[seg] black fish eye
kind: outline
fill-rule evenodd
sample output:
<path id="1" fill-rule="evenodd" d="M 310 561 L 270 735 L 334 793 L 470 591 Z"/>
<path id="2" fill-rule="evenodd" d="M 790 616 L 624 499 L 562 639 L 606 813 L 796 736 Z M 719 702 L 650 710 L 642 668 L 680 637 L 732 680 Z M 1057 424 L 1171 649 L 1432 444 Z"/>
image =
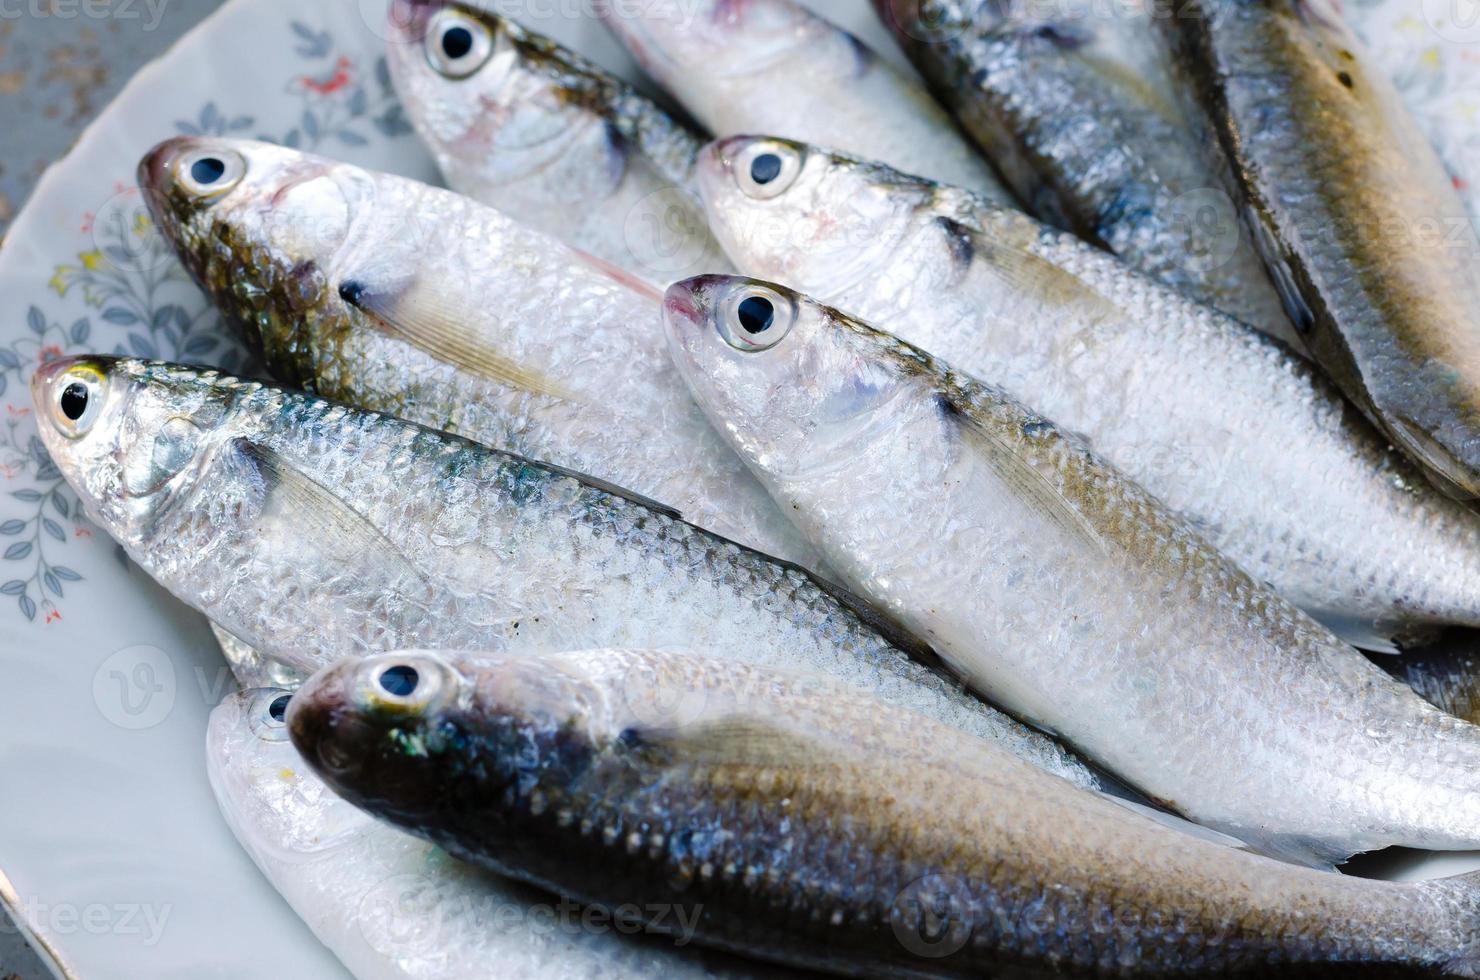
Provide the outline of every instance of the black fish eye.
<path id="1" fill-rule="evenodd" d="M 416 669 L 408 665 L 395 665 L 382 672 L 379 676 L 378 681 L 382 689 L 395 697 L 406 697 L 416 690 L 419 678 Z"/>
<path id="2" fill-rule="evenodd" d="M 89 397 L 87 386 L 81 382 L 74 381 L 68 384 L 63 390 L 60 396 L 60 407 L 64 416 L 70 420 L 76 421 L 82 417 L 88 405 Z"/>
<path id="3" fill-rule="evenodd" d="M 217 157 L 207 156 L 196 160 L 191 164 L 190 173 L 193 180 L 200 185 L 207 186 L 214 183 L 222 177 L 226 170 L 226 163 Z"/>
<path id="4" fill-rule="evenodd" d="M 269 716 L 275 721 L 280 722 L 284 720 L 287 708 L 292 697 L 287 694 L 283 694 L 274 699 L 269 706 L 268 711 Z"/>
<path id="5" fill-rule="evenodd" d="M 444 32 L 441 39 L 442 50 L 449 59 L 458 59 L 464 57 L 472 50 L 474 43 L 473 35 L 467 28 L 460 26 L 454 26 Z"/>
<path id="6" fill-rule="evenodd" d="M 775 153 L 763 153 L 756 156 L 751 162 L 750 171 L 751 178 L 757 185 L 765 185 L 776 179 L 782 168 L 782 161 Z"/>
<path id="7" fill-rule="evenodd" d="M 738 303 L 737 312 L 740 325 L 746 332 L 752 335 L 758 334 L 769 328 L 774 320 L 774 306 L 769 300 L 761 296 L 750 296 Z"/>

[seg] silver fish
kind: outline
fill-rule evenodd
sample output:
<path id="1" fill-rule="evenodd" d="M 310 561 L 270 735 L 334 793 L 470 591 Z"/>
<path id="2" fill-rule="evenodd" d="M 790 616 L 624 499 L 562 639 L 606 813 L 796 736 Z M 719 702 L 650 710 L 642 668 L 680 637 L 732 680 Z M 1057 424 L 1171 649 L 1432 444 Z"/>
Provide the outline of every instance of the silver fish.
<path id="1" fill-rule="evenodd" d="M 833 675 L 983 738 L 1002 740 L 1048 768 L 1085 784 L 1095 780 L 1058 746 L 982 703 L 941 671 L 926 664 L 930 651 L 867 605 L 796 566 L 771 559 L 681 521 L 674 512 L 609 485 L 403 421 L 199 369 L 91 356 L 58 360 L 37 369 L 32 388 L 44 444 L 91 514 L 158 582 L 264 656 L 308 673 L 342 657 L 406 647 L 527 651 L 629 645 L 691 647 L 749 662 L 780 664 Z"/>
<path id="2" fill-rule="evenodd" d="M 721 250 L 709 234 L 701 205 L 689 184 L 693 162 L 703 140 L 641 94 L 572 51 L 508 19 L 469 4 L 432 0 L 418 0 L 389 14 L 387 60 L 391 77 L 416 131 L 430 149 L 450 187 L 572 245 L 662 284 L 695 273 L 729 268 Z"/>
<path id="3" fill-rule="evenodd" d="M 1293 867 L 1169 831 L 954 732 L 832 684 L 675 653 L 601 651 L 514 659 L 392 654 L 332 666 L 309 680 L 287 710 L 292 741 L 332 787 L 371 812 L 464 857 L 606 908 L 623 904 L 656 910 L 645 921 L 676 932 L 684 921 L 697 923 L 696 939 L 723 948 L 854 977 L 1477 976 L 1480 972 L 1480 874 L 1409 884 L 1373 881 Z"/>
<path id="4" fill-rule="evenodd" d="M 712 276 L 670 286 L 663 309 L 675 360 L 710 417 L 847 583 L 907 624 L 977 691 L 1077 748 L 1152 798 L 1194 821 L 1291 859 L 1333 860 L 1394 844 L 1443 850 L 1480 847 L 1480 728 L 1439 712 L 1269 589 L 1258 585 L 1152 497 L 1043 417 L 920 350 L 787 289 L 739 277 Z"/>
<path id="5" fill-rule="evenodd" d="M 300 758 L 289 739 L 283 716 L 291 694 L 285 689 L 248 689 L 228 696 L 211 713 L 207 736 L 207 772 L 218 806 L 240 844 L 281 895 L 358 980 L 441 980 L 490 974 L 539 980 L 641 980 L 657 976 L 690 979 L 755 975 L 734 963 L 708 963 L 698 947 L 675 947 L 671 940 L 631 939 L 632 927 L 585 918 L 576 904 L 457 861 L 429 843 L 370 817 L 335 795 Z"/>
<path id="6" fill-rule="evenodd" d="M 647 71 L 711 132 L 719 136 L 764 132 L 835 146 L 885 161 L 905 171 L 970 188 L 1004 204 L 1012 200 L 989 167 L 957 131 L 953 123 L 916 81 L 906 78 L 851 35 L 792 0 L 649 0 L 637 5 L 601 4 L 605 23 Z"/>
<path id="7" fill-rule="evenodd" d="M 706 422 L 668 360 L 658 321 L 659 295 L 650 285 L 450 191 L 263 143 L 223 139 L 176 138 L 158 145 L 140 164 L 140 181 L 156 223 L 194 276 L 282 382 L 340 400 L 460 434 L 493 446 L 591 474 L 676 507 L 688 520 L 766 552 L 809 565 L 816 558 Z"/>
<path id="8" fill-rule="evenodd" d="M 1154 278 L 1294 345 L 1300 342 L 1216 169 L 1210 164 L 1196 117 L 1185 114 L 1173 91 L 1169 61 L 1154 37 L 1154 3 L 1060 0 L 874 0 L 877 10 L 935 91 L 1007 177 L 1009 185 L 1037 216 L 1106 248 Z"/>
<path id="9" fill-rule="evenodd" d="M 990 207 L 968 195 L 818 148 L 777 140 L 736 138 L 713 145 L 700 160 L 699 181 L 716 233 L 745 272 L 787 284 L 895 333 L 982 380 L 1004 388 L 1060 425 L 1085 436 L 1098 453 L 1186 518 L 1243 568 L 1359 646 L 1392 651 L 1392 637 L 1409 644 L 1443 624 L 1480 625 L 1480 516 L 1440 494 L 1309 365 L 1276 343 L 1141 276 L 1113 257 L 1022 215 Z M 752 161 L 770 153 L 796 174 L 788 185 L 757 192 L 747 175 Z"/>
<path id="10" fill-rule="evenodd" d="M 1287 305 L 1313 356 L 1340 386 L 1446 492 L 1466 501 L 1480 497 L 1480 240 L 1449 175 L 1383 72 L 1369 69 L 1370 58 L 1331 0 L 1237 0 L 1228 4 L 1191 0 L 1178 16 L 1164 19 L 1176 59 L 1232 166 L 1232 180 L 1270 271 L 1284 285 Z"/>

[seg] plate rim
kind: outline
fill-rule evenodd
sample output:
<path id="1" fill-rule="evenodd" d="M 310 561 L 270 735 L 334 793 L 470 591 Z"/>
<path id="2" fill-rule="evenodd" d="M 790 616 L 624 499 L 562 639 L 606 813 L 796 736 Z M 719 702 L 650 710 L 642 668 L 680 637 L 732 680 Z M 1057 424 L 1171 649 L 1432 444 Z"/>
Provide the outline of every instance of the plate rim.
<path id="1" fill-rule="evenodd" d="M 10 258 L 29 227 L 40 220 L 38 201 L 62 178 L 61 173 L 75 155 L 96 141 L 118 106 L 162 68 L 162 64 L 176 56 L 182 48 L 196 42 L 227 12 L 252 0 L 227 0 L 137 69 L 113 97 L 86 125 L 63 153 L 47 165 L 15 217 L 0 239 L 0 261 Z M 10 918 L 38 960 L 58 980 L 83 980 L 54 937 L 49 936 L 29 917 L 8 873 L 0 866 L 0 907 Z"/>

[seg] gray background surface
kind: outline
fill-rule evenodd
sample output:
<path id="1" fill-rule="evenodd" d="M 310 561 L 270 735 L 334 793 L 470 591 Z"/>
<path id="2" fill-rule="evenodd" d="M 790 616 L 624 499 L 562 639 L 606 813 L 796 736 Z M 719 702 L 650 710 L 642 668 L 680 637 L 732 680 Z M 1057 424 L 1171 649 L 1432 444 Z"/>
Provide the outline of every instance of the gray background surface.
<path id="1" fill-rule="evenodd" d="M 221 4 L 222 0 L 0 0 L 0 235 L 4 234 L 45 168 L 69 149 L 82 130 L 105 106 L 140 66 L 163 52 L 172 42 Z M 36 960 L 4 914 L 0 911 L 0 980 L 45 980 L 50 973 Z M 24 801 L 6 800 L 6 806 L 24 805 Z"/>

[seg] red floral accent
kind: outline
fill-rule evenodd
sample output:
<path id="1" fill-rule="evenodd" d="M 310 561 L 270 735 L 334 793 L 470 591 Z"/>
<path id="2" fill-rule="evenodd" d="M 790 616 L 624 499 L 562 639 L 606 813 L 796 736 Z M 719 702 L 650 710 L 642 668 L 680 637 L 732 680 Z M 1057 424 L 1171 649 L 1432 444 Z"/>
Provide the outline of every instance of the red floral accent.
<path id="1" fill-rule="evenodd" d="M 46 624 L 61 620 L 62 616 L 59 610 L 53 609 L 47 612 L 45 619 Z"/>
<path id="2" fill-rule="evenodd" d="M 81 233 L 86 234 L 92 234 L 96 217 L 95 212 L 85 211 L 83 215 L 83 219 L 80 226 Z"/>
<path id="3" fill-rule="evenodd" d="M 1463 178 L 1457 175 L 1452 177 L 1452 183 L 1456 190 L 1463 192 L 1467 191 L 1470 188 L 1468 182 Z"/>
<path id="4" fill-rule="evenodd" d="M 80 538 L 85 537 L 90 538 L 93 536 L 91 531 L 85 528 L 77 527 L 74 532 L 74 536 Z"/>
<path id="5" fill-rule="evenodd" d="M 56 345 L 47 345 L 42 347 L 38 354 L 38 359 L 40 363 L 44 364 L 62 357 L 64 353 L 60 346 Z"/>
<path id="6" fill-rule="evenodd" d="M 337 59 L 334 72 L 325 80 L 319 80 L 309 76 L 303 76 L 301 80 L 305 88 L 321 95 L 328 95 L 341 90 L 350 84 L 351 79 L 350 70 L 353 65 L 351 59 L 343 56 Z"/>
<path id="7" fill-rule="evenodd" d="M 6 405 L 7 411 L 12 417 L 23 417 L 31 413 L 30 407 L 23 407 L 19 408 L 14 405 Z"/>

